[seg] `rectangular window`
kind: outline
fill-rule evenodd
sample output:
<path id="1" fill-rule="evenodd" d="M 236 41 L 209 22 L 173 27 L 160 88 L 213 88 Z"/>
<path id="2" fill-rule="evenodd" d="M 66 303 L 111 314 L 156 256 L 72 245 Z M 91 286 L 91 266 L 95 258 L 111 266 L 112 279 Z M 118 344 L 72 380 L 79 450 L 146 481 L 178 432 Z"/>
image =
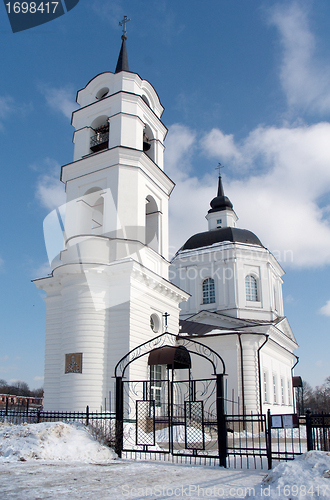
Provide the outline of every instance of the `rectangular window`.
<path id="1" fill-rule="evenodd" d="M 215 284 L 214 279 L 210 278 L 208 278 L 203 281 L 202 289 L 203 293 L 203 304 L 215 303 Z"/>
<path id="2" fill-rule="evenodd" d="M 290 380 L 288 380 L 288 405 L 291 405 L 291 387 Z"/>
<path id="3" fill-rule="evenodd" d="M 277 291 L 275 285 L 274 288 L 274 307 L 275 311 L 278 311 L 277 298 Z"/>
<path id="4" fill-rule="evenodd" d="M 284 380 L 285 379 L 281 378 L 281 401 L 283 406 L 285 404 L 285 400 L 284 385 Z"/>
<path id="5" fill-rule="evenodd" d="M 151 400 L 155 400 L 155 406 L 161 406 L 161 391 L 162 381 L 161 383 L 162 377 L 162 366 L 160 365 L 151 365 L 150 368 L 150 392 Z"/>
<path id="6" fill-rule="evenodd" d="M 277 401 L 277 398 L 276 377 L 277 376 L 273 375 L 273 394 L 274 402 L 276 405 Z"/>
<path id="7" fill-rule="evenodd" d="M 264 372 L 264 400 L 266 403 L 268 399 L 267 394 L 267 374 L 268 373 Z"/>
<path id="8" fill-rule="evenodd" d="M 251 275 L 249 275 L 245 277 L 245 281 L 246 299 L 248 301 L 258 301 L 258 296 L 257 281 L 255 277 Z"/>

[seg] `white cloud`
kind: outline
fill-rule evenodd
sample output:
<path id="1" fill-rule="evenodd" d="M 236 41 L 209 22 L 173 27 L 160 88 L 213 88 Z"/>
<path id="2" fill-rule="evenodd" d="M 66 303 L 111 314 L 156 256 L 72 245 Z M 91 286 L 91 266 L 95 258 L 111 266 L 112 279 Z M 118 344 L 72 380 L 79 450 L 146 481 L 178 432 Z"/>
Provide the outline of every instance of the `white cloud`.
<path id="1" fill-rule="evenodd" d="M 12 97 L 10 96 L 0 96 L 0 119 L 3 120 L 15 110 L 14 101 Z"/>
<path id="2" fill-rule="evenodd" d="M 0 273 L 3 272 L 4 268 L 4 261 L 0 256 Z"/>
<path id="3" fill-rule="evenodd" d="M 35 196 L 42 206 L 48 210 L 52 210 L 64 204 L 65 202 L 65 195 L 64 186 L 59 179 L 60 165 L 55 161 L 50 159 L 46 159 L 44 163 L 47 173 L 42 174 L 38 179 L 36 188 L 35 192 Z M 31 168 L 35 169 L 37 167 L 33 166 Z"/>
<path id="4" fill-rule="evenodd" d="M 324 306 L 320 308 L 319 312 L 323 315 L 328 316 L 330 316 L 330 300 L 328 300 Z"/>
<path id="5" fill-rule="evenodd" d="M 305 267 L 313 267 L 330 264 L 330 230 L 329 207 L 321 205 L 320 200 L 324 200 L 330 192 L 330 123 L 320 123 L 312 126 L 286 127 L 259 127 L 250 133 L 239 145 L 235 144 L 233 136 L 228 136 L 227 160 L 230 164 L 230 153 L 237 164 L 245 174 L 238 179 L 224 182 L 225 191 L 231 200 L 239 218 L 238 226 L 254 231 L 265 246 L 269 248 L 284 266 Z M 199 147 L 208 151 L 209 156 L 221 161 L 220 155 L 225 135 L 213 128 L 198 144 L 195 132 L 185 129 L 186 142 L 182 142 L 182 136 L 178 136 L 170 129 L 168 139 L 171 144 L 170 169 L 175 165 L 174 180 L 179 179 L 170 203 L 171 231 L 171 245 L 177 249 L 190 236 L 198 232 L 208 230 L 204 216 L 209 208 L 209 203 L 216 194 L 216 180 L 207 175 L 201 178 L 189 177 L 189 168 L 184 167 L 184 175 L 180 174 L 182 156 L 189 146 L 189 150 Z M 252 164 L 257 166 L 256 171 L 251 169 Z"/>
<path id="6" fill-rule="evenodd" d="M 294 2 L 287 4 L 277 4 L 270 12 L 270 23 L 276 26 L 280 34 L 280 38 L 283 51 L 283 57 L 280 70 L 280 77 L 283 89 L 286 94 L 289 106 L 294 108 L 298 107 L 307 111 L 315 111 L 323 113 L 330 110 L 330 67 L 329 60 L 322 60 L 316 53 L 316 41 L 314 35 L 311 33 L 308 21 L 308 11 L 306 2 Z"/>
<path id="7" fill-rule="evenodd" d="M 71 118 L 72 112 L 77 109 L 77 105 L 74 98 L 75 94 L 73 90 L 69 87 L 64 87 L 56 88 L 45 85 L 39 87 L 41 92 L 45 97 L 47 103 L 53 110 L 61 112 L 66 118 Z"/>
<path id="8" fill-rule="evenodd" d="M 176 180 L 179 178 L 187 178 L 188 174 L 191 169 L 191 161 L 192 155 L 195 149 L 196 133 L 184 125 L 179 124 L 175 124 L 170 127 L 166 141 L 165 159 L 166 165 L 166 171 L 168 175 Z"/>
<path id="9" fill-rule="evenodd" d="M 166 172 L 171 178 L 175 180 L 176 186 L 172 193 L 169 206 L 170 226 L 170 254 L 171 258 L 188 237 L 197 232 L 197 226 L 203 231 L 203 202 L 211 191 L 211 185 L 204 187 L 205 179 L 201 180 L 196 177 L 190 177 L 192 155 L 197 146 L 196 132 L 180 124 L 175 124 L 170 127 L 166 140 L 165 161 L 165 168 Z"/>
<path id="10" fill-rule="evenodd" d="M 212 156 L 217 156 L 224 161 L 228 159 L 232 160 L 241 161 L 241 154 L 236 146 L 234 142 L 234 137 L 232 134 L 228 135 L 225 134 L 220 130 L 214 127 L 210 132 L 205 135 L 202 142 L 202 146 L 205 152 L 212 151 Z"/>

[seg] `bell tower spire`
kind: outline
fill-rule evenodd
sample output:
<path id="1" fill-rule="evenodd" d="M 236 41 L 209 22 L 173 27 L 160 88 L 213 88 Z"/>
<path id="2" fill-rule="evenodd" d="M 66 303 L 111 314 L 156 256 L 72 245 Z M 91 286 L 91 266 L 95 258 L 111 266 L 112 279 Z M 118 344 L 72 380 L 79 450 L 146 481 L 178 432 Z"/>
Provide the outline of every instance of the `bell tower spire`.
<path id="1" fill-rule="evenodd" d="M 126 25 L 131 19 L 129 19 L 125 15 L 123 19 L 120 23 L 119 21 L 119 26 L 123 26 L 122 43 L 121 48 L 118 59 L 116 68 L 115 73 L 118 73 L 122 71 L 129 71 L 128 59 L 127 52 L 126 42 L 127 38 L 127 34 Z"/>
<path id="2" fill-rule="evenodd" d="M 233 209 L 233 206 L 231 202 L 228 197 L 224 195 L 224 192 L 221 175 L 220 174 L 221 168 L 225 168 L 219 163 L 216 169 L 219 169 L 218 186 L 217 195 L 210 203 L 211 208 L 206 216 L 209 226 L 209 230 L 220 229 L 224 227 L 236 227 L 236 221 L 239 219 Z"/>
<path id="3" fill-rule="evenodd" d="M 115 74 L 111 72 L 100 73 L 77 92 L 77 101 L 80 106 L 73 114 L 72 122 L 74 129 L 74 160 L 61 168 L 61 180 L 66 186 L 65 220 L 60 233 L 60 242 L 51 256 L 52 275 L 34 282 L 47 293 L 46 345 L 45 356 L 45 390 L 44 405 L 47 410 L 80 411 L 88 406 L 93 411 L 98 410 L 113 389 L 113 373 L 118 360 L 133 348 L 155 336 L 165 311 L 169 314 L 168 331 L 178 331 L 179 303 L 188 299 L 188 294 L 169 282 L 168 237 L 168 203 L 174 184 L 163 170 L 164 142 L 167 130 L 161 119 L 163 108 L 156 91 L 150 83 L 128 69 L 126 46 L 126 25 L 129 20 L 126 16 L 120 24 L 123 28 L 122 45 Z M 144 365 L 137 364 L 137 371 L 127 373 L 132 380 L 137 380 L 145 371 Z"/>

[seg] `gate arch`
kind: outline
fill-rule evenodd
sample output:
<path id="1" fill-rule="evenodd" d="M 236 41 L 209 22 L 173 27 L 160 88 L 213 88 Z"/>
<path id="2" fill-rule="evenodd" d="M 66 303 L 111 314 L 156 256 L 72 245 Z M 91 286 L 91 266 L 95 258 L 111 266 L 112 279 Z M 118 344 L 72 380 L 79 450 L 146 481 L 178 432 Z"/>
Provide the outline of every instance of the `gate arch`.
<path id="1" fill-rule="evenodd" d="M 176 347 L 181 345 L 186 348 L 189 353 L 195 354 L 208 360 L 212 364 L 213 370 L 213 374 L 217 375 L 218 365 L 222 366 L 222 370 L 221 375 L 225 375 L 225 364 L 223 359 L 217 352 L 205 345 L 199 342 L 186 337 L 182 337 L 168 332 L 165 332 L 134 348 L 122 358 L 117 364 L 115 368 L 115 377 L 124 377 L 125 370 L 132 362 L 150 353 L 154 349 L 165 347 Z"/>

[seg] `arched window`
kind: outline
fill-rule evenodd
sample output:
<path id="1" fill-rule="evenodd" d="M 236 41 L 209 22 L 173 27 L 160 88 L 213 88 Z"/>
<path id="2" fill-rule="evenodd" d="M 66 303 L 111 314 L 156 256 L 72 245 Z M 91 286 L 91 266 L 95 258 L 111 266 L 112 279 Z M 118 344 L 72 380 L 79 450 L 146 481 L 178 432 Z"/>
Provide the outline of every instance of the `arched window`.
<path id="1" fill-rule="evenodd" d="M 148 246 L 157 252 L 159 252 L 159 211 L 156 202 L 152 196 L 148 195 L 146 199 L 146 232 L 145 236 L 146 240 L 146 245 Z"/>
<path id="2" fill-rule="evenodd" d="M 149 108 L 150 106 L 150 104 L 148 98 L 147 99 L 146 95 L 143 94 L 142 97 L 143 101 L 148 105 Z"/>
<path id="3" fill-rule="evenodd" d="M 92 152 L 97 152 L 108 148 L 109 140 L 109 126 L 108 117 L 105 116 L 101 116 L 95 119 L 91 125 L 91 129 L 90 148 Z"/>
<path id="4" fill-rule="evenodd" d="M 245 279 L 246 296 L 246 300 L 249 301 L 258 301 L 258 296 L 257 281 L 255 277 L 251 275 L 247 275 Z"/>
<path id="5" fill-rule="evenodd" d="M 145 125 L 144 127 L 143 134 L 143 150 L 147 156 L 149 156 L 154 162 L 155 158 L 155 146 L 153 133 L 149 125 Z"/>
<path id="6" fill-rule="evenodd" d="M 203 281 L 203 304 L 215 303 L 215 286 L 214 279 L 210 278 L 208 278 Z"/>

